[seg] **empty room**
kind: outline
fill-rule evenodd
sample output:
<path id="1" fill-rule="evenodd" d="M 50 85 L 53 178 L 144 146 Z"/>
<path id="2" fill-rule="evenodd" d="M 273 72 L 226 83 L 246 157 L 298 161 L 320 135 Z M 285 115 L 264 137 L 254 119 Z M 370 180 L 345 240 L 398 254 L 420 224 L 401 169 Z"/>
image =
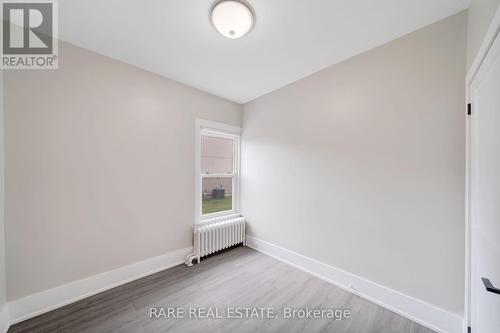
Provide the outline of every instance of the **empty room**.
<path id="1" fill-rule="evenodd" d="M 500 333 L 500 0 L 0 0 L 1 31 L 0 118 L 0 333 L 275 333 Z"/>

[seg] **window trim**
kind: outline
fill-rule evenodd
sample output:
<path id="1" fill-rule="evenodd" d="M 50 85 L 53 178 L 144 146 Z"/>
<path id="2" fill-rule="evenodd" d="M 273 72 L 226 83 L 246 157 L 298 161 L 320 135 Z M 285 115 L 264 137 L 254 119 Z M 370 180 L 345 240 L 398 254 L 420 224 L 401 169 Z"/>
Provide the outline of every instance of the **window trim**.
<path id="1" fill-rule="evenodd" d="M 195 224 L 203 222 L 211 219 L 228 215 L 233 215 L 239 213 L 240 185 L 240 146 L 241 128 L 227 124 L 196 118 L 195 167 Z M 232 200 L 232 209 L 230 210 L 202 215 L 202 184 L 203 178 L 208 176 L 206 174 L 202 174 L 200 169 L 201 161 L 201 135 L 209 135 L 234 140 L 233 151 L 233 161 L 234 165 L 232 174 L 210 174 L 210 178 L 220 176 L 229 177 L 233 177 Z"/>

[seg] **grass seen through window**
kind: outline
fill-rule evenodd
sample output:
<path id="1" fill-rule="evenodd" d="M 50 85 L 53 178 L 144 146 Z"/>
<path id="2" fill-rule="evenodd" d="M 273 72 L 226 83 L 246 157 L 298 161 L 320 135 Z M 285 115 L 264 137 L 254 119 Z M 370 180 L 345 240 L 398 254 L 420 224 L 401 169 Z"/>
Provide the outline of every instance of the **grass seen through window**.
<path id="1" fill-rule="evenodd" d="M 232 208 L 232 196 L 226 196 L 226 197 L 218 199 L 206 198 L 208 199 L 203 199 L 202 206 L 202 212 L 203 214 L 207 214 L 224 211 L 231 210 Z"/>

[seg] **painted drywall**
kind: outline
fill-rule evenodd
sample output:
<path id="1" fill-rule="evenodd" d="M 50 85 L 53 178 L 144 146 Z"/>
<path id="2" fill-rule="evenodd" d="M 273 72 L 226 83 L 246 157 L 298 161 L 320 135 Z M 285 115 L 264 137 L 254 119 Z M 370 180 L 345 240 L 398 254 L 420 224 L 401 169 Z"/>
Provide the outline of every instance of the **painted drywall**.
<path id="1" fill-rule="evenodd" d="M 4 210 L 4 98 L 3 94 L 4 90 L 3 85 L 3 70 L 0 70 L 0 332 L 4 332 L 8 325 L 8 317 L 6 303 L 6 276 L 5 255 Z"/>
<path id="2" fill-rule="evenodd" d="M 463 12 L 331 67 L 244 105 L 242 144 L 242 212 L 249 220 L 249 233 L 258 238 L 342 269 L 457 314 L 463 315 L 464 255 L 464 176 L 465 156 L 464 85 L 466 61 L 466 14 Z"/>
<path id="3" fill-rule="evenodd" d="M 468 11 L 467 38 L 467 69 L 469 69 L 473 62 L 477 54 L 490 25 L 493 17 L 500 5 L 500 0 L 471 0 Z"/>
<path id="4" fill-rule="evenodd" d="M 40 71 L 11 71 L 5 74 L 6 120 L 6 211 L 8 299 L 12 300 L 73 281 L 173 251 L 191 246 L 194 214 L 195 122 L 196 117 L 241 126 L 241 106 L 221 99 L 159 76 L 65 43 L 60 43 L 59 69 Z"/>

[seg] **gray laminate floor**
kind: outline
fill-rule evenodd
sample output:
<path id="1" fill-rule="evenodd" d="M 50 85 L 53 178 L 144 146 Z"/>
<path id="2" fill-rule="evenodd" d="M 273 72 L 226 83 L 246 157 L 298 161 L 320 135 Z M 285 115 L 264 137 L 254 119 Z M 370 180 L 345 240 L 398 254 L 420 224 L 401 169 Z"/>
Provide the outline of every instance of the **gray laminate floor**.
<path id="1" fill-rule="evenodd" d="M 133 333 L 174 332 L 184 333 L 195 332 L 343 332 L 362 333 L 368 332 L 399 333 L 428 333 L 432 331 L 396 314 L 288 265 L 247 248 L 241 247 L 206 259 L 194 267 L 178 266 L 102 293 L 11 327 L 9 333 L 33 332 L 42 333 L 46 332 Z M 314 309 L 323 310 L 323 316 L 331 315 L 335 309 L 350 311 L 350 318 L 341 320 L 329 319 L 284 319 L 284 307 L 296 309 Z M 168 307 L 184 310 L 184 318 L 170 319 L 163 317 L 162 307 L 168 315 Z M 247 310 L 251 319 L 228 318 L 230 309 L 238 307 L 244 317 Z M 194 319 L 189 314 L 203 315 L 203 310 L 208 317 L 210 308 L 215 316 L 216 309 L 222 318 Z M 261 309 L 256 309 L 258 318 L 247 307 L 271 308 L 271 318 L 267 318 L 268 312 L 261 316 Z M 155 308 L 161 317 L 157 319 L 150 318 L 150 308 Z"/>

